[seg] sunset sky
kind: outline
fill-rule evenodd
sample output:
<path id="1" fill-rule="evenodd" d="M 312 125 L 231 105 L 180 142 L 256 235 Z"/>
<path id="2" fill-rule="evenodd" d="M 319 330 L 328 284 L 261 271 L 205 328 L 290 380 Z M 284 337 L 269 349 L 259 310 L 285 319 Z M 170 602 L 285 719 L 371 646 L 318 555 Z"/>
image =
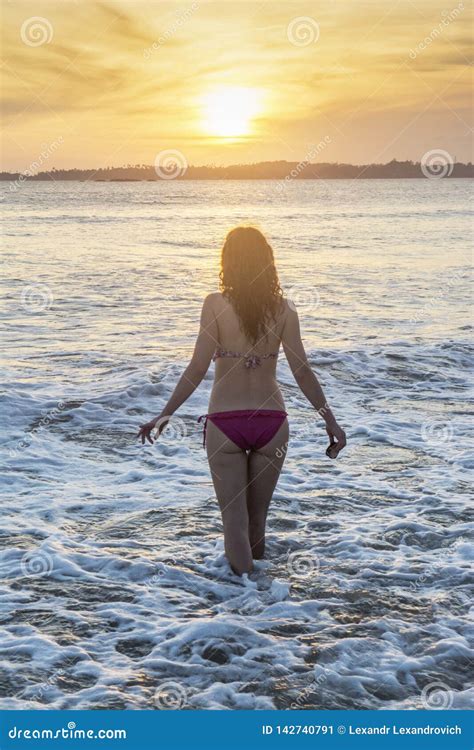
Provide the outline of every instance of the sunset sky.
<path id="1" fill-rule="evenodd" d="M 4 117 L 2 169 L 24 171 L 51 142 L 59 143 L 47 166 L 82 168 L 141 163 L 152 164 L 158 151 L 178 149 L 190 164 L 233 164 L 275 159 L 302 160 L 317 143 L 324 143 L 312 161 L 385 162 L 394 158 L 419 160 L 428 149 L 443 149 L 459 160 L 471 160 L 472 116 L 470 93 L 470 32 L 472 20 L 471 4 L 442 0 L 325 0 L 321 2 L 161 2 L 154 0 L 64 0 L 60 2 L 3 0 L 2 86 Z"/>

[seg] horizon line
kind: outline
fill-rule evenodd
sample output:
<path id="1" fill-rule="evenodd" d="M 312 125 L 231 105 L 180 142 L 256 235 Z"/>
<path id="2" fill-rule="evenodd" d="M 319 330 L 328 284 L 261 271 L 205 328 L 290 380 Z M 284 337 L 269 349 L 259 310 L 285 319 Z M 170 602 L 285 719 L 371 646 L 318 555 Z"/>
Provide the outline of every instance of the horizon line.
<path id="1" fill-rule="evenodd" d="M 44 152 L 22 172 L 0 171 L 0 181 L 11 181 L 61 179 L 60 174 L 66 179 L 79 179 L 83 177 L 93 181 L 155 181 L 181 179 L 266 179 L 287 182 L 297 179 L 370 179 L 379 178 L 474 177 L 473 162 L 459 162 L 447 152 L 438 148 L 425 153 L 420 161 L 393 159 L 386 163 L 376 162 L 364 164 L 353 164 L 345 162 L 321 162 L 273 160 L 225 165 L 208 164 L 202 165 L 189 165 L 181 151 L 163 151 L 158 154 L 154 165 L 141 163 L 92 168 L 76 167 L 53 167 L 48 170 L 41 170 L 53 153 Z"/>

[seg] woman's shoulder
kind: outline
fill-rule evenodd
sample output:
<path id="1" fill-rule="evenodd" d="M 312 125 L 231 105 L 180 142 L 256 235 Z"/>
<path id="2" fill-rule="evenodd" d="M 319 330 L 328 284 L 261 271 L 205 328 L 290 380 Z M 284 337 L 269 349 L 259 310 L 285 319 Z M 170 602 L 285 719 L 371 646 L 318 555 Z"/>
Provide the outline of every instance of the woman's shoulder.
<path id="1" fill-rule="evenodd" d="M 297 307 L 296 302 L 292 299 L 285 297 L 286 298 L 282 298 L 282 300 L 284 304 L 284 309 L 286 314 L 290 313 L 291 314 L 297 314 Z"/>
<path id="2" fill-rule="evenodd" d="M 217 301 L 224 299 L 222 294 L 219 290 L 214 292 L 211 292 L 205 296 L 205 301 L 209 300 L 210 302 Z"/>
<path id="3" fill-rule="evenodd" d="M 281 298 L 280 309 L 280 314 L 286 317 L 288 313 L 295 310 L 295 306 L 292 300 L 286 297 L 282 296 Z"/>
<path id="4" fill-rule="evenodd" d="M 204 305 L 208 306 L 214 309 L 218 307 L 222 307 L 223 305 L 228 304 L 223 294 L 219 291 L 208 293 L 204 300 Z"/>

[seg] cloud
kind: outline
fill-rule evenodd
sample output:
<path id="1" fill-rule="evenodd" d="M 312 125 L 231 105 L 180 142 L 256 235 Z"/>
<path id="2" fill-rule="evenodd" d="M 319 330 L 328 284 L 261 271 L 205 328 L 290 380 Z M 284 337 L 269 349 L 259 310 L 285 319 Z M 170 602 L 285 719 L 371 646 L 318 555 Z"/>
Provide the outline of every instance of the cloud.
<path id="1" fill-rule="evenodd" d="M 469 100 L 469 80 L 462 72 L 469 54 L 470 9 L 466 9 L 412 60 L 410 54 L 444 16 L 445 0 L 435 0 L 420 10 L 408 2 L 354 3 L 350 0 L 321 4 L 302 2 L 253 3 L 231 2 L 154 2 L 115 0 L 65 2 L 57 0 L 29 0 L 4 6 L 4 110 L 8 132 L 26 152 L 37 150 L 38 142 L 60 125 L 70 136 L 59 157 L 78 165 L 76 144 L 81 143 L 79 153 L 91 163 L 99 164 L 103 153 L 126 144 L 131 162 L 147 160 L 153 143 L 179 148 L 181 141 L 189 160 L 224 161 L 229 151 L 240 150 L 244 162 L 246 144 L 252 143 L 251 159 L 282 157 L 282 139 L 294 150 L 328 119 L 336 125 L 354 116 L 363 117 L 367 133 L 354 139 L 354 154 L 362 161 L 371 161 L 371 114 L 374 130 L 388 131 L 393 112 L 413 116 L 427 106 L 428 86 L 440 92 L 448 87 L 449 105 L 467 113 Z M 265 92 L 266 109 L 256 121 L 251 136 L 236 143 L 214 140 L 202 130 L 200 102 L 206 91 L 223 86 L 255 87 Z M 54 29 L 51 43 L 31 47 L 21 41 L 20 29 L 26 19 L 33 16 L 45 17 Z M 320 31 L 317 42 L 298 47 L 288 40 L 288 24 L 297 16 L 314 18 Z M 431 120 L 437 122 L 434 108 L 423 117 L 423 128 Z M 445 130 L 444 140 L 458 136 L 457 131 Z M 331 152 L 338 158 L 336 138 Z M 414 153 L 399 153 L 400 157 L 415 157 Z M 426 133 L 420 133 L 420 143 L 426 141 Z"/>

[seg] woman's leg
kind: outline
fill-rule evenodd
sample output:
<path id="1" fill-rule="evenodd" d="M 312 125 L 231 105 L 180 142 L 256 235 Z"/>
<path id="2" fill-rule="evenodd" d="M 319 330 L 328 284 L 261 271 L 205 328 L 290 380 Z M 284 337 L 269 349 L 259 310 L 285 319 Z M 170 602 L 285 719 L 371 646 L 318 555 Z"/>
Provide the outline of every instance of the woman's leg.
<path id="1" fill-rule="evenodd" d="M 253 559 L 260 559 L 264 556 L 265 546 L 265 530 L 268 508 L 286 455 L 289 436 L 288 420 L 286 419 L 270 442 L 260 449 L 250 452 L 248 462 L 248 479 L 247 504 L 249 519 L 249 537 Z"/>
<path id="2" fill-rule="evenodd" d="M 215 490 L 222 516 L 224 532 L 225 552 L 233 571 L 239 575 L 250 572 L 252 568 L 252 557 L 249 540 L 249 523 L 247 507 L 247 454 L 229 439 L 209 420 L 207 424 L 206 442 L 208 459 Z"/>

